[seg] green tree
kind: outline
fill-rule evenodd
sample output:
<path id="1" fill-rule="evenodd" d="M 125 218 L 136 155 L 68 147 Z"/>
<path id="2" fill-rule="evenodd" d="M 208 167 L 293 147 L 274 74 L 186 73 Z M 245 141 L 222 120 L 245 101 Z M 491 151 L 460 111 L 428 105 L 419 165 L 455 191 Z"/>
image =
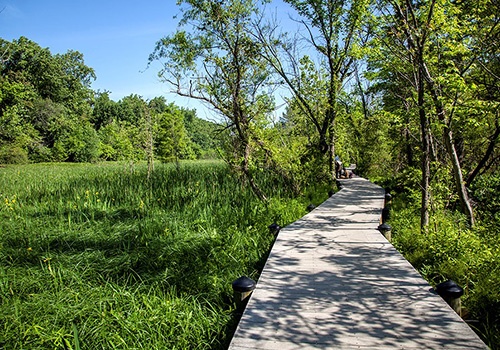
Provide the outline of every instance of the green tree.
<path id="1" fill-rule="evenodd" d="M 156 116 L 157 129 L 155 133 L 155 145 L 156 153 L 161 160 L 166 162 L 173 161 L 178 161 L 181 159 L 194 159 L 194 154 L 191 148 L 191 144 L 184 123 L 184 115 L 180 109 L 170 104 L 168 111 L 163 112 Z"/>
<path id="2" fill-rule="evenodd" d="M 0 50 L 2 54 L 0 64 L 0 116 L 3 122 L 0 143 L 3 154 L 15 153 L 26 154 L 32 161 L 67 160 L 79 158 L 76 144 L 85 144 L 88 149 L 96 149 L 96 145 L 89 146 L 88 142 L 96 142 L 96 137 L 89 137 L 91 128 L 89 120 L 91 112 L 90 105 L 93 94 L 89 84 L 95 77 L 93 70 L 84 64 L 83 55 L 75 51 L 70 51 L 64 54 L 52 55 L 49 50 L 24 37 L 10 42 L 0 39 Z M 73 149 L 63 149 L 68 143 L 72 133 Z M 95 158 L 95 154 L 84 159 Z"/>
<path id="3" fill-rule="evenodd" d="M 128 122 L 134 125 L 138 125 L 145 117 L 145 113 L 146 101 L 140 96 L 136 94 L 132 94 L 121 99 L 118 103 L 119 107 L 119 111 L 117 115 L 118 119 L 124 121 Z"/>
<path id="4" fill-rule="evenodd" d="M 110 99 L 108 91 L 96 93 L 94 100 L 92 112 L 90 120 L 93 124 L 96 130 L 111 123 L 115 120 L 120 120 L 120 107 L 118 103 Z"/>
<path id="5" fill-rule="evenodd" d="M 326 100 L 323 111 L 318 113 L 314 96 L 307 96 L 308 90 L 301 89 L 301 84 L 307 86 L 308 82 L 303 80 L 304 76 L 299 67 L 297 40 L 292 41 L 284 36 L 277 34 L 278 25 L 262 26 L 258 29 L 258 36 L 266 50 L 264 54 L 269 63 L 288 86 L 295 97 L 295 101 L 306 117 L 314 126 L 318 135 L 316 146 L 321 153 L 328 155 L 328 164 L 332 179 L 334 178 L 335 135 L 335 124 L 338 111 L 338 101 L 346 79 L 352 74 L 354 61 L 360 57 L 361 44 L 364 37 L 361 31 L 366 22 L 369 11 L 369 1 L 358 1 L 342 0 L 338 1 L 322 0 L 286 0 L 298 13 L 308 34 L 307 39 L 310 45 L 318 55 L 320 62 L 316 75 L 324 80 Z"/>
<path id="6" fill-rule="evenodd" d="M 492 137 L 488 147 L 480 151 L 476 148 L 476 154 L 484 154 L 482 159 L 474 160 L 469 156 L 469 164 L 477 164 L 478 169 L 484 166 L 493 153 L 496 141 L 495 113 L 491 113 L 494 103 L 478 98 L 478 85 L 470 77 L 483 67 L 481 60 L 484 56 L 483 52 L 498 51 L 498 45 L 486 44 L 484 37 L 491 39 L 498 37 L 498 16 L 490 16 L 492 10 L 484 10 L 491 5 L 488 1 L 481 3 L 482 10 L 470 11 L 470 2 L 454 3 L 431 0 L 417 3 L 409 2 L 387 1 L 381 9 L 386 24 L 380 32 L 378 37 L 382 38 L 381 57 L 387 67 L 399 73 L 392 76 L 400 81 L 398 85 L 407 84 L 416 95 L 416 103 L 420 120 L 422 147 L 422 229 L 428 224 L 429 183 L 430 179 L 430 161 L 433 160 L 448 168 L 452 177 L 457 197 L 462 210 L 467 216 L 471 225 L 474 224 L 474 215 L 468 196 L 465 180 L 463 176 L 465 150 L 476 141 L 478 127 L 485 128 L 485 135 Z M 391 79 L 391 85 L 395 81 L 386 72 L 384 77 Z"/>
<path id="7" fill-rule="evenodd" d="M 99 146 L 99 152 L 102 159 L 111 161 L 126 160 L 134 160 L 141 159 L 140 151 L 136 149 L 133 142 L 134 136 L 137 132 L 135 128 L 131 127 L 127 122 L 120 122 L 116 120 L 113 120 L 99 129 L 98 136 L 100 141 Z"/>
<path id="8" fill-rule="evenodd" d="M 217 133 L 221 126 L 215 123 L 200 118 L 196 116 L 196 110 L 192 109 L 182 109 L 184 116 L 184 124 L 189 137 L 192 143 L 192 147 L 198 159 L 211 158 L 218 158 L 217 151 L 219 144 L 217 137 Z"/>
<path id="9" fill-rule="evenodd" d="M 36 95 L 31 86 L 18 82 L 12 80 L 5 76 L 0 76 L 0 163 L 24 163 L 28 161 L 28 152 L 30 148 L 37 144 L 40 138 L 38 133 L 34 127 L 28 122 L 25 116 L 31 110 L 30 106 Z"/>
<path id="10" fill-rule="evenodd" d="M 266 125 L 268 116 L 273 109 L 273 99 L 266 93 L 265 88 L 269 75 L 268 68 L 260 53 L 260 45 L 255 42 L 250 34 L 250 23 L 258 14 L 257 0 L 233 0 L 221 2 L 198 0 L 186 0 L 177 2 L 182 6 L 183 16 L 180 22 L 180 28 L 174 35 L 163 38 L 158 43 L 149 61 L 162 60 L 164 68 L 158 73 L 162 79 L 171 85 L 177 94 L 199 100 L 212 108 L 224 118 L 226 123 L 228 149 L 226 159 L 233 169 L 244 176 L 257 196 L 265 201 L 266 197 L 255 181 L 254 173 L 261 167 L 258 150 L 265 148 L 265 144 L 258 136 L 257 130 Z"/>

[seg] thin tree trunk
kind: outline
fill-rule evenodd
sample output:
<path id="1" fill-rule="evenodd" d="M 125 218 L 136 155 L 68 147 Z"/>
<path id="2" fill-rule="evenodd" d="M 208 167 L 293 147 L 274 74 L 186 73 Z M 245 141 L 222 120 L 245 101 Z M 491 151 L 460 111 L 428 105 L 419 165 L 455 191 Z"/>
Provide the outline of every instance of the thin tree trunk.
<path id="1" fill-rule="evenodd" d="M 420 124 L 421 130 L 422 154 L 421 167 L 422 171 L 421 186 L 421 232 L 428 233 L 429 217 L 430 187 L 430 126 L 429 120 L 426 114 L 424 104 L 425 100 L 424 91 L 424 83 L 423 79 L 422 68 L 419 66 L 418 79 L 418 103 Z"/>
<path id="2" fill-rule="evenodd" d="M 452 164 L 452 170 L 456 189 L 461 205 L 462 211 L 467 217 L 471 226 L 474 226 L 475 220 L 473 210 L 469 200 L 462 173 L 460 161 L 453 141 L 453 133 L 451 127 L 451 121 L 447 120 L 446 112 L 440 99 L 439 98 L 434 81 L 425 65 L 423 65 L 426 81 L 434 103 L 434 107 L 439 121 L 444 125 L 443 135 L 446 149 Z"/>
<path id="3" fill-rule="evenodd" d="M 265 202 L 267 202 L 267 198 L 266 196 L 257 184 L 252 174 L 249 169 L 250 158 L 251 148 L 248 142 L 246 142 L 245 145 L 243 164 L 243 165 L 242 169 L 245 176 L 249 183 L 252 190 L 257 197 L 261 200 Z"/>
<path id="4" fill-rule="evenodd" d="M 452 162 L 452 166 L 455 183 L 456 187 L 459 197 L 463 213 L 468 217 L 469 223 L 472 227 L 474 225 L 475 221 L 473 210 L 469 200 L 466 187 L 464 182 L 459 159 L 453 141 L 453 136 L 451 128 L 447 126 L 444 131 L 444 136 L 446 147 Z"/>
<path id="5" fill-rule="evenodd" d="M 487 149 L 484 155 L 478 164 L 474 169 L 468 176 L 466 182 L 466 187 L 469 187 L 472 183 L 481 170 L 485 167 L 488 161 L 492 157 L 497 141 L 497 140 L 500 135 L 500 126 L 497 119 L 496 124 L 496 128 L 494 133 L 491 138 Z"/>
<path id="6" fill-rule="evenodd" d="M 332 186 L 334 184 L 335 184 L 336 179 L 335 160 L 335 135 L 334 120 L 332 120 L 330 126 L 330 135 L 331 139 L 330 142 L 331 142 L 330 146 L 329 155 L 329 171 L 331 175 Z"/>

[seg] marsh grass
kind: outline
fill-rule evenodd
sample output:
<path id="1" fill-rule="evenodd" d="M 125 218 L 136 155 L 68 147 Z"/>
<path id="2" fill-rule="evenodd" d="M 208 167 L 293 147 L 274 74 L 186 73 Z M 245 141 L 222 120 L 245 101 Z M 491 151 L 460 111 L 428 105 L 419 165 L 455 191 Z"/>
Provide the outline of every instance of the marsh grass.
<path id="1" fill-rule="evenodd" d="M 274 239 L 266 227 L 273 222 L 285 225 L 304 215 L 308 199 L 294 199 L 284 188 L 278 179 L 264 174 L 260 181 L 273 196 L 267 206 L 260 202 L 231 174 L 222 162 L 184 163 L 179 166 L 158 164 L 150 180 L 146 178 L 146 164 L 106 163 L 96 165 L 44 164 L 0 168 L 0 324 L 0 349 L 223 349 L 235 324 L 231 282 L 243 274 L 256 279 Z"/>

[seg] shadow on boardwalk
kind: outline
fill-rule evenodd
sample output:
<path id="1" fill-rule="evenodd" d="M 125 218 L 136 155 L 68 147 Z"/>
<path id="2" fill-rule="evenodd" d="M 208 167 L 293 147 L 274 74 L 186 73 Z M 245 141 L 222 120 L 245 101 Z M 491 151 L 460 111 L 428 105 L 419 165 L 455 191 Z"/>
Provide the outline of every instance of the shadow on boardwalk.
<path id="1" fill-rule="evenodd" d="M 376 229 L 379 223 L 384 193 L 380 188 L 362 179 L 345 182 L 345 188 L 311 213 L 281 231 L 260 278 L 258 285 L 244 313 L 230 347 L 231 350 L 244 349 L 368 349 L 483 349 L 487 348 L 474 333 L 431 288 L 411 266 Z"/>

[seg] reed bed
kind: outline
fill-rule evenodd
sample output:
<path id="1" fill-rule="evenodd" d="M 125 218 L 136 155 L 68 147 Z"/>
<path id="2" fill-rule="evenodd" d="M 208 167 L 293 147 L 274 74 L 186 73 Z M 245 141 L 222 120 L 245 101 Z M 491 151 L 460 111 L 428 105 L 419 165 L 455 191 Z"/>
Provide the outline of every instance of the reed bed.
<path id="1" fill-rule="evenodd" d="M 0 334 L 0 349 L 224 349 L 236 324 L 235 302 L 232 295 L 231 282 L 244 274 L 256 279 L 274 239 L 266 226 L 273 222 L 285 225 L 304 215 L 308 198 L 294 198 L 276 178 L 263 174 L 259 180 L 268 193 L 274 194 L 268 204 L 262 204 L 221 162 L 198 162 L 176 164 L 158 164 L 148 180 L 146 165 L 129 163 L 75 164 L 41 164 L 0 168 Z"/>

